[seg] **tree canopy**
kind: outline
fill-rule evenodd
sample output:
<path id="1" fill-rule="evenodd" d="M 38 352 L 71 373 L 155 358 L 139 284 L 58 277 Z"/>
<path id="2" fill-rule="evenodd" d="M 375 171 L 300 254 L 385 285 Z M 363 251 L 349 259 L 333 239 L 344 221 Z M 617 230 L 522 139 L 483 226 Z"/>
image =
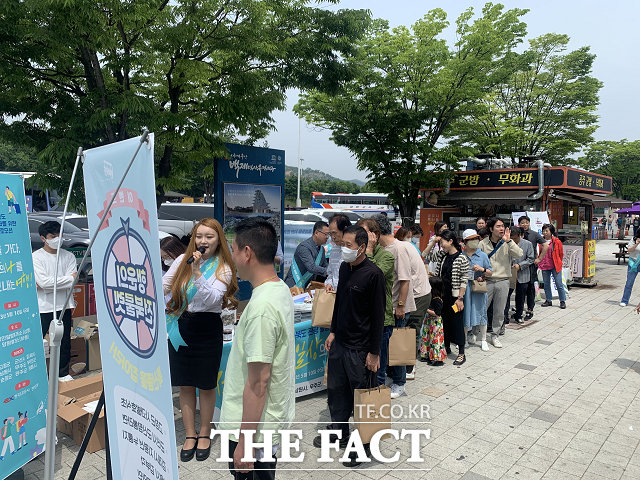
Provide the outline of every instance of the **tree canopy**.
<path id="1" fill-rule="evenodd" d="M 589 146 L 584 155 L 578 159 L 580 166 L 591 171 L 612 177 L 613 193 L 616 197 L 634 201 L 640 200 L 640 140 L 630 141 L 624 139 L 620 141 L 599 141 Z"/>
<path id="2" fill-rule="evenodd" d="M 40 159 L 60 173 L 58 177 L 38 178 L 40 186 L 66 191 L 77 147 L 90 148 L 137 136 L 146 125 L 156 136 L 158 198 L 168 189 L 177 189 L 194 164 L 224 153 L 224 141 L 237 136 L 251 144 L 273 130 L 272 111 L 285 108 L 285 89 L 292 87 L 334 93 L 341 82 L 351 78 L 350 68 L 341 58 L 349 56 L 370 22 L 367 10 L 341 10 L 336 13 L 310 6 L 311 0 L 136 0 L 68 0 L 61 2 L 34 0 L 8 0 L 0 3 L 0 137 L 37 150 Z M 74 205 L 83 202 L 81 182 L 74 191 Z"/>
<path id="3" fill-rule="evenodd" d="M 553 164 L 562 164 L 565 159 L 593 141 L 592 135 L 596 129 L 597 116 L 595 112 L 599 101 L 598 93 L 603 83 L 590 76 L 595 57 L 586 46 L 565 54 L 570 38 L 566 35 L 550 33 L 529 41 L 530 47 L 521 57 L 522 68 L 497 85 L 479 102 L 472 106 L 468 115 L 457 122 L 453 131 L 458 135 L 456 145 L 471 146 L 476 152 L 493 154 L 497 158 L 521 159 L 526 156 L 538 156 Z"/>
<path id="4" fill-rule="evenodd" d="M 461 14 L 456 23 L 457 42 L 450 47 L 440 36 L 448 24 L 446 13 L 441 9 L 432 10 L 410 28 L 402 26 L 389 30 L 387 22 L 376 21 L 354 55 L 345 60 L 357 75 L 334 95 L 316 91 L 302 95 L 296 109 L 312 124 L 329 129 L 336 144 L 347 147 L 357 159 L 359 169 L 367 171 L 369 183 L 376 190 L 390 194 L 398 204 L 402 217 L 413 217 L 417 207 L 419 190 L 433 186 L 434 178 L 426 173 L 446 170 L 447 165 L 456 167 L 462 150 L 443 141 L 449 133 L 453 122 L 468 115 L 471 107 L 485 96 L 490 89 L 504 82 L 513 70 L 518 57 L 513 50 L 526 34 L 526 25 L 519 18 L 528 11 L 520 9 L 504 10 L 503 5 L 487 3 L 482 10 L 482 15 L 476 18 L 471 8 Z"/>

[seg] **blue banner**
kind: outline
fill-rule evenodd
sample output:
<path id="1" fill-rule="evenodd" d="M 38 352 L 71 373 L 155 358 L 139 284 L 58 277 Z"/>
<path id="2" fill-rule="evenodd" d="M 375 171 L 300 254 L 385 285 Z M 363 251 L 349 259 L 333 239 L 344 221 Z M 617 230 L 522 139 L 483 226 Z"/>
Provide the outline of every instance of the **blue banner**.
<path id="1" fill-rule="evenodd" d="M 260 217 L 272 223 L 276 229 L 280 242 L 283 238 L 284 185 L 285 177 L 285 151 L 234 144 L 225 144 L 229 152 L 226 159 L 216 159 L 214 202 L 215 217 L 223 227 L 228 243 L 232 244 L 235 234 L 235 224 L 249 217 Z M 247 300 L 251 297 L 252 288 L 249 282 L 238 277 L 239 290 L 237 297 L 241 300 Z M 282 268 L 279 272 L 280 278 L 284 278 Z"/>
<path id="2" fill-rule="evenodd" d="M 155 191 L 153 134 L 149 134 L 149 144 L 143 144 L 96 238 L 92 255 L 97 313 L 100 330 L 100 341 L 113 479 L 173 479 L 178 477 L 175 431 L 162 286 Z M 88 222 L 91 235 L 95 232 L 120 179 L 141 140 L 136 138 L 85 151 L 84 176 Z"/>
<path id="3" fill-rule="evenodd" d="M 4 194 L 0 199 L 0 304 L 2 308 L 0 315 L 0 474 L 7 476 L 43 452 L 46 435 L 46 408 L 48 383 L 31 249 L 23 180 L 19 175 L 0 174 Z"/>
<path id="4" fill-rule="evenodd" d="M 311 326 L 311 320 L 295 324 L 295 344 L 296 357 L 295 396 L 299 397 L 327 389 L 323 383 L 324 371 L 327 360 L 327 354 L 324 344 L 329 333 L 329 329 Z M 233 342 L 226 342 L 223 347 L 223 351 L 216 390 L 216 406 L 213 421 L 218 423 L 224 388 L 224 377 L 227 363 L 231 348 Z"/>

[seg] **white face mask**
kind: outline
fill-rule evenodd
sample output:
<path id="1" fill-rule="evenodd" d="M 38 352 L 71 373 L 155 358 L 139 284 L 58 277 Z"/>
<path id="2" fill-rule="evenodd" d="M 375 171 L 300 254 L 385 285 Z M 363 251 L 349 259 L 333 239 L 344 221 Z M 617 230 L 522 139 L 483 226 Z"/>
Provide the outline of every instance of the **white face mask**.
<path id="1" fill-rule="evenodd" d="M 475 239 L 477 240 L 471 240 L 467 242 L 466 243 L 467 246 L 472 249 L 476 249 L 477 248 L 479 244 L 479 240 Z"/>
<path id="2" fill-rule="evenodd" d="M 52 249 L 56 250 L 59 248 L 60 242 L 60 237 L 55 237 L 57 238 L 50 239 L 46 239 L 46 242 L 48 246 Z"/>
<path id="3" fill-rule="evenodd" d="M 420 241 L 420 238 L 418 237 L 413 237 L 412 236 L 411 241 L 414 245 L 419 245 Z"/>
<path id="4" fill-rule="evenodd" d="M 341 251 L 342 255 L 342 259 L 344 262 L 351 263 L 355 261 L 359 255 L 358 254 L 358 249 L 353 250 L 348 248 L 349 247 L 342 247 Z"/>
<path id="5" fill-rule="evenodd" d="M 169 267 L 174 263 L 174 259 L 164 259 L 163 261 L 166 266 Z"/>

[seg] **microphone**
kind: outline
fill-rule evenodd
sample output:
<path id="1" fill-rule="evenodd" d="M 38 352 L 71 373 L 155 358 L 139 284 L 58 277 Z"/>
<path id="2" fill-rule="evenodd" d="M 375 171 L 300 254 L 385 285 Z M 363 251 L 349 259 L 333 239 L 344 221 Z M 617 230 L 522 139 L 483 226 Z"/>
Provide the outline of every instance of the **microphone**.
<path id="1" fill-rule="evenodd" d="M 193 263 L 195 259 L 193 255 L 185 262 L 189 265 Z M 202 246 L 197 249 L 201 254 L 204 254 L 207 248 Z"/>

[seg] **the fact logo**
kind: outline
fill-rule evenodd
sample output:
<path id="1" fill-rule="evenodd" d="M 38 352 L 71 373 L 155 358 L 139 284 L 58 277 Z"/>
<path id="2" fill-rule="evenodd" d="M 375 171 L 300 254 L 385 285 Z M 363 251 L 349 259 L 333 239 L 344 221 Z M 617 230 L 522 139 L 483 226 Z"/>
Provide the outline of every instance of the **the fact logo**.
<path id="1" fill-rule="evenodd" d="M 232 434 L 236 440 L 242 434 L 244 438 L 244 453 L 243 462 L 255 462 L 253 455 L 253 449 L 264 448 L 263 462 L 274 462 L 271 448 L 274 434 L 280 434 L 281 455 L 278 459 L 278 463 L 286 462 L 299 463 L 304 461 L 305 453 L 300 451 L 300 442 L 304 436 L 302 430 L 261 430 L 264 442 L 253 442 L 253 436 L 256 430 L 237 430 L 212 430 L 211 439 L 220 434 L 220 457 L 215 460 L 219 462 L 233 462 L 229 455 L 229 441 Z M 369 444 L 370 456 L 368 456 L 357 428 L 351 434 L 343 455 L 338 461 L 348 463 L 350 454 L 356 452 L 357 460 L 363 462 L 370 462 L 374 459 L 381 463 L 390 463 L 399 461 L 401 455 L 398 451 L 391 457 L 384 456 L 380 449 L 380 439 L 389 434 L 395 441 L 408 439 L 411 443 L 411 455 L 406 461 L 410 463 L 419 463 L 425 461 L 420 455 L 420 443 L 421 437 L 430 440 L 430 429 L 417 430 L 403 429 L 383 429 L 374 434 Z M 324 430 L 317 430 L 321 438 L 320 458 L 316 459 L 318 463 L 330 463 L 334 462 L 330 455 L 331 450 L 340 451 L 339 440 L 343 433 L 339 430 Z"/>

